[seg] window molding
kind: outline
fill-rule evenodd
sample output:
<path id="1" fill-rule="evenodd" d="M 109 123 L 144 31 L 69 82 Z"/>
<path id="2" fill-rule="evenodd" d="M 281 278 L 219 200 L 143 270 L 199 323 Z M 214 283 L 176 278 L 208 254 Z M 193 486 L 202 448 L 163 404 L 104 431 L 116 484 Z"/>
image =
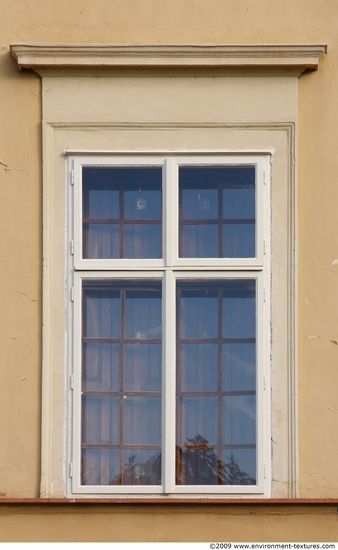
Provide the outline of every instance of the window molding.
<path id="1" fill-rule="evenodd" d="M 261 227 L 257 234 L 257 244 L 265 235 L 267 255 L 260 258 L 258 253 L 254 265 L 248 257 L 242 264 L 225 257 L 217 266 L 208 258 L 200 259 L 201 267 L 194 264 L 191 259 L 174 257 L 163 254 L 163 263 L 151 267 L 147 259 L 148 269 L 139 273 L 140 260 L 130 260 L 132 271 L 122 271 L 125 266 L 119 259 L 100 265 L 100 260 L 76 260 L 73 254 L 69 255 L 70 264 L 75 264 L 70 270 L 74 278 L 75 301 L 78 305 L 74 310 L 74 337 L 70 336 L 69 351 L 73 344 L 78 351 L 74 354 L 74 362 L 79 366 L 73 371 L 75 409 L 74 418 L 76 425 L 80 416 L 80 363 L 79 358 L 81 353 L 79 347 L 81 319 L 79 312 L 82 281 L 93 279 L 114 280 L 163 279 L 163 301 L 164 309 L 173 307 L 176 281 L 201 279 L 209 282 L 255 279 L 257 286 L 257 301 L 258 321 L 257 353 L 260 359 L 257 366 L 258 416 L 258 483 L 252 486 L 197 486 L 175 485 L 175 463 L 173 442 L 176 436 L 168 428 L 168 419 L 174 416 L 175 388 L 174 366 L 175 362 L 172 356 L 172 341 L 175 337 L 174 315 L 171 310 L 164 313 L 166 330 L 164 359 L 165 369 L 164 395 L 166 426 L 164 444 L 166 451 L 162 454 L 164 465 L 164 487 L 110 486 L 97 486 L 80 485 L 79 428 L 73 430 L 73 435 L 76 439 L 73 445 L 74 469 L 69 491 L 78 494 L 110 497 L 114 494 L 135 495 L 140 492 L 152 495 L 170 493 L 172 497 L 182 496 L 190 498 L 197 494 L 240 496 L 269 494 L 269 475 L 264 476 L 263 466 L 266 465 L 266 472 L 270 472 L 270 424 L 268 420 L 270 407 L 269 382 L 269 287 L 270 283 L 269 204 L 271 150 L 253 154 L 241 151 L 235 152 L 189 151 L 188 155 L 178 151 L 169 151 L 159 159 L 157 150 L 138 153 L 134 152 L 128 165 L 129 156 L 118 151 L 107 158 L 106 154 L 98 155 L 96 151 L 75 158 L 67 153 L 68 163 L 68 192 L 74 196 L 74 207 L 77 212 L 82 201 L 78 193 L 81 188 L 81 167 L 128 166 L 152 166 L 161 164 L 165 168 L 163 175 L 165 212 L 178 221 L 178 211 L 175 216 L 172 210 L 178 201 L 178 175 L 172 169 L 172 164 L 176 166 L 229 166 L 256 165 L 256 174 L 257 226 Z M 179 237 L 169 222 L 164 231 L 164 241 L 174 243 Z M 76 226 L 81 226 L 81 219 L 75 216 L 74 235 L 78 244 L 80 233 Z M 70 303 L 69 314 L 69 335 L 73 334 L 71 319 L 73 307 Z M 266 290 L 266 297 L 263 301 L 263 286 Z M 69 360 L 70 369 L 73 363 L 71 354 Z M 267 383 L 263 389 L 263 377 Z M 70 215 L 69 226 L 73 226 Z"/>
<path id="2" fill-rule="evenodd" d="M 272 215 L 272 236 L 281 242 L 272 251 L 276 272 L 282 273 L 283 284 L 272 282 L 280 300 L 271 302 L 278 327 L 272 350 L 274 361 L 272 371 L 273 431 L 271 493 L 267 496 L 277 499 L 297 496 L 298 449 L 297 442 L 297 157 L 298 76 L 305 70 L 316 70 L 327 49 L 326 45 L 316 44 L 299 45 L 225 46 L 220 60 L 218 54 L 224 46 L 197 46 L 194 57 L 172 55 L 176 46 L 157 46 L 149 55 L 149 46 L 33 44 L 11 44 L 11 53 L 21 69 L 32 69 L 42 77 L 43 111 L 43 201 L 44 228 L 43 293 L 43 372 L 41 497 L 63 498 L 66 494 L 67 466 L 63 450 L 67 440 L 65 394 L 68 382 L 63 373 L 67 360 L 65 348 L 65 285 L 67 245 L 64 238 L 64 228 L 67 224 L 65 193 L 65 151 L 109 153 L 112 148 L 124 151 L 142 151 L 155 145 L 162 150 L 175 149 L 212 150 L 221 147 L 224 152 L 243 151 L 247 152 L 270 151 L 273 159 L 272 203 L 278 204 Z M 178 46 L 182 54 L 195 46 Z M 79 86 L 79 78 L 86 77 L 86 86 Z M 136 58 L 130 54 L 134 47 L 139 51 Z M 201 87 L 196 86 L 195 76 L 200 77 Z M 182 102 L 181 109 L 175 109 L 179 97 Z M 178 71 L 180 67 L 190 67 L 189 71 Z M 177 95 L 172 94 L 173 86 L 177 87 Z M 278 236 L 278 227 L 286 232 Z"/>
<path id="3" fill-rule="evenodd" d="M 79 44 L 15 43 L 10 46 L 11 53 L 17 63 L 19 70 L 32 69 L 38 72 L 44 69 L 67 68 L 93 68 L 144 67 L 182 67 L 255 68 L 273 68 L 296 69 L 299 75 L 306 70 L 317 70 L 321 59 L 327 50 L 327 46 L 323 44 L 261 44 L 253 45 L 249 44 L 227 45 L 185 45 L 181 44 L 157 45 L 103 44 Z"/>
<path id="4" fill-rule="evenodd" d="M 52 411 L 50 405 L 63 390 L 62 342 L 64 338 L 55 313 L 55 285 L 62 285 L 57 293 L 59 297 L 63 294 L 62 281 L 57 281 L 56 269 L 62 274 L 62 243 L 62 218 L 58 218 L 59 209 L 64 203 L 64 199 L 60 199 L 60 183 L 64 177 L 64 149 L 62 144 L 78 143 L 84 130 L 93 130 L 92 125 L 48 124 L 45 130 L 45 149 L 49 161 L 45 167 L 45 180 L 49 183 L 44 188 L 44 212 L 45 216 L 44 233 L 44 295 L 48 297 L 44 302 L 44 345 L 42 463 L 41 495 L 55 496 L 70 495 L 66 488 L 68 469 L 64 458 L 54 456 L 51 449 L 62 448 L 66 440 L 61 416 L 67 413 L 61 401 Z M 295 337 L 296 315 L 296 191 L 295 164 L 291 161 L 295 154 L 295 131 L 294 124 L 250 125 L 255 136 L 262 135 L 264 142 L 273 144 L 274 148 L 265 147 L 261 149 L 262 154 L 271 153 L 273 160 L 275 177 L 279 154 L 274 153 L 275 146 L 278 152 L 280 139 L 287 144 L 284 158 L 287 168 L 286 180 L 288 220 L 287 224 L 290 229 L 287 238 L 287 256 L 288 260 L 284 262 L 288 289 L 287 302 L 288 327 L 285 354 L 285 367 L 287 371 L 287 403 L 283 403 L 284 397 L 276 407 L 285 412 L 285 421 L 278 423 L 276 440 L 273 444 L 272 452 L 281 465 L 272 465 L 272 493 L 267 496 L 280 498 L 284 496 L 293 497 L 297 496 L 297 474 L 298 468 L 297 437 L 297 373 L 296 364 L 297 350 Z M 142 128 L 140 139 L 152 128 L 159 136 L 168 129 L 170 135 L 174 126 L 181 127 L 179 123 L 168 126 L 164 124 L 159 126 L 147 125 Z M 247 127 L 225 123 L 216 125 L 218 129 L 225 129 L 231 134 L 236 126 L 246 143 Z M 196 499 L 196 495 L 180 495 L 164 497 L 150 494 L 142 498 L 157 499 Z M 231 494 L 212 495 L 211 500 L 219 499 L 250 498 Z M 107 124 L 106 129 L 108 133 L 114 135 L 123 124 Z M 286 451 L 279 457 L 278 444 L 279 436 L 284 439 Z M 272 399 L 277 396 L 279 402 L 281 393 L 275 383 L 272 389 Z M 245 154 L 257 154 L 257 149 L 245 148 Z M 201 128 L 210 126 L 209 130 L 213 133 L 215 126 L 201 123 Z M 263 495 L 251 495 L 250 499 L 259 500 Z M 99 146 L 95 153 L 104 150 L 103 157 L 108 151 Z M 190 124 L 185 124 L 185 131 L 191 132 Z M 221 151 L 233 155 L 234 149 Z M 131 124 L 125 126 L 131 129 L 139 125 Z M 279 177 L 275 178 L 275 188 L 278 187 Z M 59 428 L 55 427 L 55 421 L 58 417 Z M 194 131 L 199 130 L 198 125 L 194 125 Z M 92 498 L 98 498 L 98 494 L 93 493 Z M 113 498 L 110 494 L 101 498 Z M 54 229 L 55 224 L 59 227 L 59 231 Z M 76 150 L 71 145 L 68 150 Z M 282 364 L 275 370 L 280 371 Z M 68 379 L 64 383 L 67 388 Z M 239 158 L 243 152 L 238 152 Z"/>

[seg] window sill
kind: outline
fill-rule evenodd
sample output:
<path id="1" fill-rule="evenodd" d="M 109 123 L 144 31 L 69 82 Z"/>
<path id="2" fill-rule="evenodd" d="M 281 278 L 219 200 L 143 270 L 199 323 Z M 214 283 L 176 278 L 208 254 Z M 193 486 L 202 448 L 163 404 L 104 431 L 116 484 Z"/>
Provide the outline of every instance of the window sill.
<path id="1" fill-rule="evenodd" d="M 329 505 L 338 506 L 338 498 L 295 498 L 279 498 L 235 498 L 195 497 L 185 497 L 180 498 L 174 497 L 162 497 L 154 498 L 153 496 L 136 498 L 137 497 L 118 497 L 111 497 L 103 498 L 99 497 L 89 498 L 88 497 L 80 498 L 76 497 L 72 498 L 0 498 L 0 505 L 18 505 L 61 504 L 130 504 L 134 504 L 191 505 L 199 504 L 216 505 L 271 505 L 296 506 Z"/>

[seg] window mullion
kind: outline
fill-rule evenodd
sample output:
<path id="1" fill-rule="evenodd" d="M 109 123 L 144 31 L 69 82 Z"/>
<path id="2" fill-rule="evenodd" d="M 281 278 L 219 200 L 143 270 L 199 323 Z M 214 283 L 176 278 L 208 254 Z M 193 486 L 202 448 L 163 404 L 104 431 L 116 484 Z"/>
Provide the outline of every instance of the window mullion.
<path id="1" fill-rule="evenodd" d="M 163 361 L 163 370 L 164 374 L 163 379 L 163 484 L 165 493 L 171 493 L 175 484 L 175 447 L 176 443 L 175 434 L 175 394 L 176 370 L 175 366 L 176 352 L 174 342 L 176 341 L 175 320 L 176 311 L 175 292 L 175 279 L 173 271 L 168 269 L 165 274 L 164 280 L 163 299 L 163 327 L 164 332 Z"/>
<path id="2" fill-rule="evenodd" d="M 175 265 L 178 254 L 178 172 L 177 164 L 173 158 L 167 158 L 164 164 L 164 174 L 163 183 L 164 189 L 163 196 L 164 198 L 163 213 L 164 253 L 165 265 L 169 267 Z"/>

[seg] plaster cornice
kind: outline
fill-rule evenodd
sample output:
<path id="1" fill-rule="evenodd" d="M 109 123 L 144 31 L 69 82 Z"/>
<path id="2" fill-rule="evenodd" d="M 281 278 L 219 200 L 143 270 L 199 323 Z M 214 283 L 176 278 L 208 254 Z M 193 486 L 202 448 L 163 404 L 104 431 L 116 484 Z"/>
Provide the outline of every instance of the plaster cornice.
<path id="1" fill-rule="evenodd" d="M 32 69 L 38 72 L 45 69 L 84 69 L 88 68 L 101 69 L 111 69 L 121 67 L 133 68 L 137 67 L 144 68 L 166 67 L 170 68 L 185 68 L 189 67 L 202 68 L 254 68 L 297 69 L 300 75 L 305 70 L 317 70 L 320 60 L 327 51 L 327 46 L 323 44 L 292 44 L 220 45 L 173 44 L 167 45 L 94 44 L 93 44 L 12 43 L 9 50 L 17 63 L 19 69 Z"/>

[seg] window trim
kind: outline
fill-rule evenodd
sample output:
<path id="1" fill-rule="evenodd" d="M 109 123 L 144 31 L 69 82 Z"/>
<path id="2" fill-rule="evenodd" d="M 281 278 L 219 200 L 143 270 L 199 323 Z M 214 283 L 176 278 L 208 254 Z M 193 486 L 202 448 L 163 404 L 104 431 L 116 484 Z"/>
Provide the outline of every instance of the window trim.
<path id="1" fill-rule="evenodd" d="M 215 264 L 214 260 L 200 259 L 198 267 L 191 259 L 177 258 L 174 264 L 172 256 L 167 257 L 168 266 L 162 267 L 166 259 L 158 261 L 156 266 L 151 265 L 148 260 L 130 260 L 126 271 L 126 260 L 114 260 L 109 263 L 109 271 L 105 263 L 101 266 L 98 260 L 74 260 L 74 293 L 75 303 L 81 304 L 81 279 L 154 279 L 163 278 L 163 316 L 169 320 L 165 330 L 163 350 L 163 360 L 165 376 L 163 383 L 163 391 L 165 404 L 169 398 L 171 406 L 166 404 L 162 414 L 165 425 L 165 448 L 170 438 L 172 451 L 166 454 L 166 458 L 163 462 L 164 487 L 159 488 L 152 486 L 139 489 L 134 486 L 80 486 L 79 452 L 80 430 L 75 428 L 73 440 L 73 461 L 70 457 L 73 473 L 71 493 L 77 495 L 107 496 L 147 494 L 162 496 L 168 494 L 173 497 L 178 496 L 200 495 L 221 496 L 249 496 L 269 494 L 270 450 L 270 437 L 271 427 L 268 420 L 270 414 L 263 414 L 271 410 L 270 396 L 269 359 L 270 325 L 270 302 L 269 297 L 270 273 L 269 254 L 262 256 L 262 262 L 255 261 L 252 266 L 250 262 L 229 262 L 229 258 L 221 259 Z M 257 324 L 257 356 L 266 358 L 264 370 L 257 367 L 257 423 L 259 437 L 256 442 L 258 450 L 257 471 L 258 483 L 254 486 L 219 486 L 175 486 L 175 369 L 165 368 L 170 363 L 175 364 L 172 340 L 176 341 L 175 324 L 175 281 L 181 279 L 192 279 L 197 277 L 208 280 L 239 279 L 255 279 L 259 281 L 256 303 L 259 320 Z M 163 163 L 170 159 L 168 173 L 173 174 L 173 163 L 177 158 L 183 165 L 188 158 L 190 163 L 196 165 L 196 157 L 211 162 L 218 158 L 218 164 L 229 165 L 253 164 L 255 158 L 260 168 L 256 174 L 257 193 L 256 204 L 256 227 L 261 226 L 257 235 L 265 233 L 266 252 L 270 249 L 269 215 L 263 216 L 264 212 L 270 212 L 270 167 L 271 151 L 247 152 L 249 151 L 192 151 L 168 151 L 166 155 L 161 152 Z M 101 154 L 94 153 L 74 157 L 67 152 L 69 181 L 74 181 L 74 185 L 67 185 L 70 192 L 74 189 L 74 203 L 81 205 L 82 201 L 77 191 L 80 186 L 80 169 L 83 158 L 85 165 L 120 165 L 121 158 L 127 167 L 126 159 L 131 159 L 132 165 L 152 165 L 152 161 L 158 164 L 157 151 L 135 152 L 129 157 L 118 151 Z M 165 187 L 163 204 L 167 198 L 171 211 L 175 211 L 178 223 L 178 181 L 176 177 L 176 186 L 166 185 L 166 177 L 164 177 Z M 79 364 L 79 332 L 81 325 L 80 305 L 74 308 L 74 339 L 77 344 L 74 349 L 74 357 L 70 357 L 69 364 Z M 163 205 L 165 242 L 173 243 L 178 237 L 177 231 L 172 231 L 172 217 L 166 214 L 166 210 Z M 74 409 L 80 419 L 80 381 L 75 368 L 71 374 L 74 378 Z M 75 219 L 74 233 L 76 234 L 76 223 L 81 228 L 81 216 L 78 207 Z M 264 395 L 262 403 L 258 397 Z M 261 211 L 257 208 L 261 202 Z M 70 218 L 68 226 L 72 227 Z M 140 158 L 144 158 L 144 162 L 140 162 Z"/>

